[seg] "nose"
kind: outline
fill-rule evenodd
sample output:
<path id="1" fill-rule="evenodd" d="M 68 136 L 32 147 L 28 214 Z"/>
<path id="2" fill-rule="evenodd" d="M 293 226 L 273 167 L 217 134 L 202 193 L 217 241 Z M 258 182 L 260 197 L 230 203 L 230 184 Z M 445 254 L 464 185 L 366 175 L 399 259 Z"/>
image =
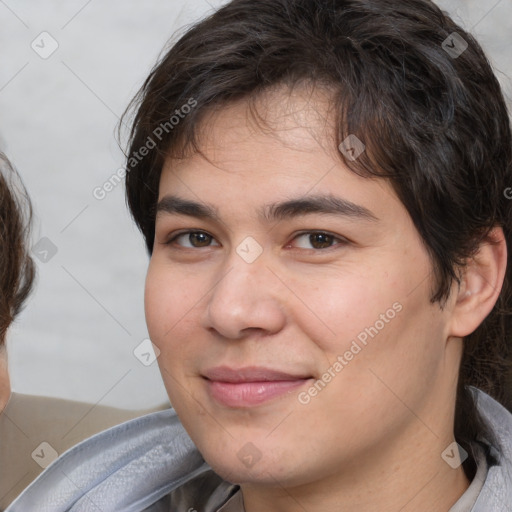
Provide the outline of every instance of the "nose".
<path id="1" fill-rule="evenodd" d="M 214 287 L 207 301 L 203 319 L 203 327 L 214 330 L 223 337 L 234 340 L 243 338 L 253 331 L 258 330 L 266 334 L 274 334 L 282 329 L 286 322 L 285 306 L 281 296 L 284 292 L 283 286 L 275 275 L 268 267 L 264 257 L 258 258 L 255 262 L 249 263 L 242 260 L 238 255 L 234 254 L 218 282 Z"/>

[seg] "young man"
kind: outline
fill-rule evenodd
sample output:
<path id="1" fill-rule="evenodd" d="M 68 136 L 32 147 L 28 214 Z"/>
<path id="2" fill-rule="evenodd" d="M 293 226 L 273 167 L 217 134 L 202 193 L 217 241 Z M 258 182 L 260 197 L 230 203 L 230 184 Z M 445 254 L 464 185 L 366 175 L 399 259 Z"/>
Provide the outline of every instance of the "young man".
<path id="1" fill-rule="evenodd" d="M 146 318 L 174 412 L 158 413 L 106 432 L 68 452 L 9 510 L 93 510 L 150 510 L 239 512 L 315 510 L 487 512 L 512 510 L 512 408 L 510 318 L 512 304 L 508 258 L 512 206 L 506 192 L 511 180 L 512 150 L 510 124 L 501 90 L 478 43 L 428 0 L 234 0 L 187 32 L 152 71 L 138 97 L 128 156 L 127 193 L 129 206 L 151 254 L 146 287 Z"/>

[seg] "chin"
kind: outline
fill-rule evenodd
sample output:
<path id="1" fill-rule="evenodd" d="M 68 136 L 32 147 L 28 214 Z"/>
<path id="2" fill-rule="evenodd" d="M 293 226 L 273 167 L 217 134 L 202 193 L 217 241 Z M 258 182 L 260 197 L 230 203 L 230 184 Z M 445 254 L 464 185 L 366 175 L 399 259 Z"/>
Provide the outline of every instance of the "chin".
<path id="1" fill-rule="evenodd" d="M 304 469 L 304 465 L 294 457 L 290 457 L 271 446 L 263 446 L 263 442 L 252 442 L 248 440 L 244 442 L 233 442 L 232 449 L 212 449 L 200 450 L 205 460 L 220 477 L 234 484 L 243 484 L 262 485 L 272 487 L 279 485 L 298 485 L 303 476 L 296 474 L 297 470 Z M 260 451 L 257 446 L 261 447 Z"/>
<path id="2" fill-rule="evenodd" d="M 215 473 L 225 480 L 231 483 L 241 485 L 248 484 L 275 487 L 278 483 L 281 485 L 283 481 L 283 477 L 273 464 L 265 463 L 261 460 L 257 463 L 250 467 L 245 466 L 238 461 L 219 461 L 207 460 Z"/>

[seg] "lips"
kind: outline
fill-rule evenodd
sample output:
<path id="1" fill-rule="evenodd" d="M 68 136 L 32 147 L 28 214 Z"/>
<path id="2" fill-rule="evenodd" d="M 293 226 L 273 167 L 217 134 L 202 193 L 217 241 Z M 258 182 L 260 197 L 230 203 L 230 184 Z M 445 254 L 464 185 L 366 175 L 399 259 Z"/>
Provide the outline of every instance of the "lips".
<path id="1" fill-rule="evenodd" d="M 312 377 L 308 375 L 302 375 L 261 367 L 248 367 L 235 369 L 223 366 L 209 369 L 203 373 L 211 397 L 220 404 L 229 407 L 236 408 L 256 406 L 281 396 L 292 392 L 305 384 Z"/>

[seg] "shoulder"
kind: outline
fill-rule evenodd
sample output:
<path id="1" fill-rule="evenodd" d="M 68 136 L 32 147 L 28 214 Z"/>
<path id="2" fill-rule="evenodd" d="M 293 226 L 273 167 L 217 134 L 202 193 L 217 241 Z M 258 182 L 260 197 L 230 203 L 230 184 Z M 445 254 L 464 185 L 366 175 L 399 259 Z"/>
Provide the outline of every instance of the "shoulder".
<path id="1" fill-rule="evenodd" d="M 97 433 L 134 418 L 169 407 L 163 404 L 150 410 L 131 410 L 51 397 L 27 395 L 13 392 L 5 408 L 0 415 L 0 510 L 4 510 L 42 471 L 57 454 L 61 454 L 85 439 Z M 41 450 L 44 450 L 45 458 L 40 458 Z"/>
<path id="2" fill-rule="evenodd" d="M 174 410 L 167 410 L 149 414 L 122 424 L 95 435 L 67 451 L 46 469 L 14 502 L 7 510 L 13 512 L 32 510 L 43 512 L 63 511 L 72 509 L 77 512 L 87 510 L 91 501 L 103 510 L 141 511 L 189 480 L 209 469 L 181 424 Z"/>
<path id="3" fill-rule="evenodd" d="M 487 444 L 490 456 L 496 463 L 490 465 L 488 473 L 482 489 L 473 510 L 475 512 L 488 512 L 509 510 L 510 503 L 512 503 L 512 415 L 508 410 L 487 394 L 480 390 L 472 388 L 476 398 L 477 407 L 494 432 L 495 439 Z"/>
<path id="4" fill-rule="evenodd" d="M 476 399 L 477 408 L 492 429 L 493 433 L 495 434 L 497 446 L 495 447 L 502 457 L 511 462 L 512 458 L 512 413 L 488 394 L 479 389 L 472 387 L 471 389 Z"/>

